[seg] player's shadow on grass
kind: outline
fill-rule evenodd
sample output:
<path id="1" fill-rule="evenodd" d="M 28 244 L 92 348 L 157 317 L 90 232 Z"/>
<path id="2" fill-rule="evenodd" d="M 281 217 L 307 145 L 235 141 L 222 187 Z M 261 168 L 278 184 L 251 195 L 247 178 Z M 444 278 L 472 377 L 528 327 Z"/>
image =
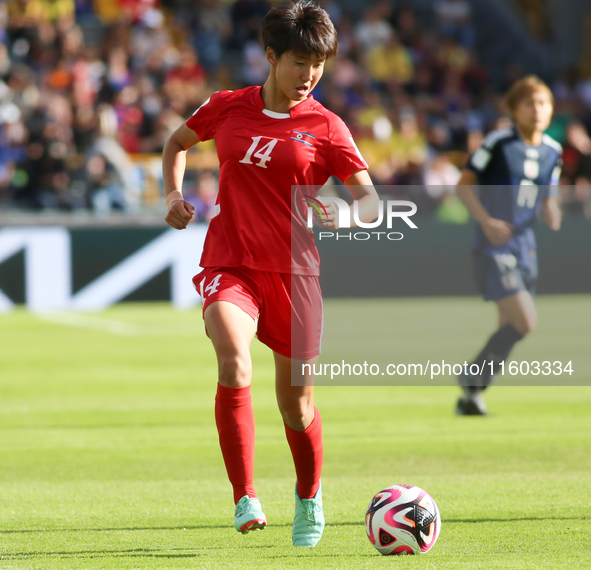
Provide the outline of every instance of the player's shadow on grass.
<path id="1" fill-rule="evenodd" d="M 196 559 L 210 556 L 211 546 L 206 551 L 197 553 L 164 553 L 157 550 L 140 549 L 122 550 L 114 550 L 47 552 L 29 552 L 10 554 L 6 554 L 2 556 L 2 560 L 25 560 L 27 559 L 53 557 L 61 559 L 82 559 L 86 560 L 106 558 L 134 558 L 189 559 L 191 558 Z M 276 545 L 257 545 L 239 546 L 240 550 L 249 549 L 260 551 L 264 549 L 269 553 L 261 556 L 265 559 L 284 558 L 286 554 L 275 554 Z M 358 558 L 363 557 L 374 557 L 374 553 L 341 554 L 340 557 L 345 556 Z M 309 558 L 309 555 L 302 553 L 290 553 L 290 557 L 294 558 L 301 557 Z M 313 557 L 333 558 L 336 555 L 329 553 L 317 554 Z M 228 550 L 227 543 L 222 549 Z"/>
<path id="2" fill-rule="evenodd" d="M 152 526 L 142 527 L 121 527 L 99 528 L 72 528 L 50 529 L 16 529 L 0 530 L 0 535 L 7 534 L 48 533 L 94 532 L 135 531 L 167 531 L 194 530 L 233 529 L 232 525 L 195 525 L 179 526 L 157 527 Z M 512 522 L 533 521 L 560 520 L 587 520 L 590 518 L 585 516 L 580 517 L 548 516 L 546 517 L 524 517 L 502 518 L 458 519 L 444 519 L 442 522 L 446 524 L 465 523 Z M 327 527 L 354 526 L 364 526 L 363 521 L 359 522 L 342 521 L 344 522 L 327 522 Z M 269 528 L 279 528 L 292 527 L 292 522 L 287 523 L 272 523 Z"/>
<path id="3" fill-rule="evenodd" d="M 163 553 L 161 549 L 147 549 L 137 548 L 139 549 L 117 550 L 97 550 L 75 551 L 41 552 L 26 552 L 9 554 L 4 554 L 2 558 L 5 560 L 21 560 L 30 558 L 45 557 L 57 557 L 66 559 L 70 558 L 74 559 L 79 558 L 89 559 L 111 557 L 117 558 L 122 557 L 138 557 L 161 558 L 197 558 L 208 555 L 206 552 L 196 553 Z M 274 548 L 270 545 L 268 546 L 258 546 L 258 548 Z"/>
<path id="4" fill-rule="evenodd" d="M 126 557 L 130 556 L 139 557 L 168 558 L 198 558 L 204 554 L 177 553 L 163 554 L 156 550 L 150 551 L 146 549 L 134 549 L 130 550 L 102 550 L 50 552 L 26 552 L 2 555 L 4 560 L 20 560 L 30 558 L 45 557 L 50 556 L 62 558 L 82 558 L 86 559 L 110 557 Z"/>
<path id="5" fill-rule="evenodd" d="M 123 527 L 101 528 L 73 528 L 51 529 L 24 529 L 0 530 L 0 536 L 4 534 L 49 533 L 88 532 L 102 532 L 125 531 L 153 531 L 198 530 L 221 529 L 231 529 L 234 527 L 230 524 L 225 525 L 193 525 L 181 526 L 159 527 Z M 349 522 L 327 523 L 327 526 L 363 526 L 363 521 L 361 522 Z M 292 522 L 287 523 L 271 523 L 271 528 L 292 527 Z"/>
<path id="6" fill-rule="evenodd" d="M 218 529 L 231 529 L 234 527 L 230 524 L 225 525 L 193 525 L 181 526 L 159 527 L 123 527 L 101 528 L 72 528 L 50 529 L 26 529 L 0 530 L 0 536 L 4 534 L 48 533 L 94 532 L 134 531 L 156 531 L 195 530 Z M 274 527 L 284 527 L 291 526 L 291 523 L 283 523 L 279 524 L 273 524 Z"/>

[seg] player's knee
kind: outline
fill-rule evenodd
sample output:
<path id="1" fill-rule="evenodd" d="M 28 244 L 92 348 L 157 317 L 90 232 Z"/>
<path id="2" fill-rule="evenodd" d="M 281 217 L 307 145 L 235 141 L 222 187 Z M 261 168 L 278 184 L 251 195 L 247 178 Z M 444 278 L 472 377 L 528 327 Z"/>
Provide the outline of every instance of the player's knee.
<path id="1" fill-rule="evenodd" d="M 536 329 L 538 320 L 536 315 L 532 315 L 525 320 L 525 330 L 524 335 L 532 333 Z"/>
<path id="2" fill-rule="evenodd" d="M 223 386 L 230 387 L 238 387 L 250 385 L 251 380 L 251 366 L 250 359 L 246 356 L 238 354 L 219 356 L 218 359 L 219 381 Z"/>
<path id="3" fill-rule="evenodd" d="M 313 418 L 313 406 L 311 402 L 308 398 L 299 398 L 293 401 L 279 401 L 279 408 L 284 422 L 293 429 L 298 430 L 304 430 Z"/>
<path id="4" fill-rule="evenodd" d="M 516 330 L 522 335 L 525 336 L 531 333 L 536 329 L 538 320 L 537 314 L 533 314 L 525 315 L 518 322 L 513 325 Z"/>

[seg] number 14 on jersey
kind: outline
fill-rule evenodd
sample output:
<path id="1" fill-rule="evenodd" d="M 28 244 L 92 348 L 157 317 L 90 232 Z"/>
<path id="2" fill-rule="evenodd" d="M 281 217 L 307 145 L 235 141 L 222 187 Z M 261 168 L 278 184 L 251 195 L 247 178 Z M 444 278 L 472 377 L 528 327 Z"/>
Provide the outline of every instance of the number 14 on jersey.
<path id="1" fill-rule="evenodd" d="M 252 143 L 245 155 L 243 159 L 238 162 L 248 164 L 254 164 L 262 168 L 267 168 L 266 163 L 271 160 L 271 153 L 278 141 L 278 139 L 272 139 L 267 143 L 262 146 L 259 150 L 255 152 L 261 140 L 261 135 L 256 137 L 252 137 Z M 260 158 L 259 162 L 252 162 L 251 157 Z"/>

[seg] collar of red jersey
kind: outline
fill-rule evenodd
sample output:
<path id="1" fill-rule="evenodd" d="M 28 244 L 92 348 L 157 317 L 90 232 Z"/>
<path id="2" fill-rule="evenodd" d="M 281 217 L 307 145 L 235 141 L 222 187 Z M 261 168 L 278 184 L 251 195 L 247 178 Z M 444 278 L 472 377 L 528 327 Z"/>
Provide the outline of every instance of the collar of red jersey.
<path id="1" fill-rule="evenodd" d="M 255 99 L 257 107 L 266 115 L 272 118 L 279 119 L 283 119 L 292 118 L 300 114 L 311 107 L 314 99 L 311 93 L 308 94 L 307 98 L 290 109 L 288 113 L 279 113 L 264 108 L 264 101 L 262 97 L 262 86 L 259 86 L 255 91 Z"/>

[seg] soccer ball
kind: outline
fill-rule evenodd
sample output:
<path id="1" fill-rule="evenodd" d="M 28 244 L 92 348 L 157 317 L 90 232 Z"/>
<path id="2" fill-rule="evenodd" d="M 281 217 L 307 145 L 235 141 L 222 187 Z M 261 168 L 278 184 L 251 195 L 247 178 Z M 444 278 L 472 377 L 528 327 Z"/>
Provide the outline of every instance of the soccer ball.
<path id="1" fill-rule="evenodd" d="M 439 511 L 433 499 L 423 490 L 418 487 L 410 485 L 393 485 L 381 491 L 373 497 L 367 510 L 365 521 L 366 532 L 370 541 L 379 552 L 384 555 L 418 554 L 425 553 L 430 550 L 438 538 L 441 526 L 441 520 Z"/>

